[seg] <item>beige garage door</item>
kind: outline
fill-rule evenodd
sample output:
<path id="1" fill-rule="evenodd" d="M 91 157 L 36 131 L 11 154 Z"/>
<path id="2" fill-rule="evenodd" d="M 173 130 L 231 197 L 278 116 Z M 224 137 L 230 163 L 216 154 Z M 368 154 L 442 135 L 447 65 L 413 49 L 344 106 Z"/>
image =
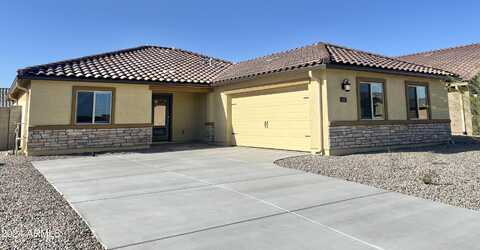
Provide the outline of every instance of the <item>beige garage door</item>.
<path id="1" fill-rule="evenodd" d="M 309 109 L 308 88 L 306 84 L 292 87 L 266 90 L 232 96 L 232 141 L 234 145 L 306 151 L 310 151 L 310 126 Z"/>

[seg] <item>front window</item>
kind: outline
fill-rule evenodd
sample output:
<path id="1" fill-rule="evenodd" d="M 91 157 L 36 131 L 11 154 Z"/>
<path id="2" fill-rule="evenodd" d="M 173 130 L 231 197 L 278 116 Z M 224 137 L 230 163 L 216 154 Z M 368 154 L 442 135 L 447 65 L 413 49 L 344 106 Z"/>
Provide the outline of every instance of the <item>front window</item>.
<path id="1" fill-rule="evenodd" d="M 76 124 L 111 124 L 112 100 L 112 91 L 87 91 L 81 90 L 76 93 L 77 106 L 76 104 Z"/>
<path id="2" fill-rule="evenodd" d="M 428 94 L 428 90 L 427 86 L 410 84 L 407 87 L 407 91 L 408 113 L 408 119 L 414 119 L 425 120 L 429 119 L 429 111 Z"/>
<path id="3" fill-rule="evenodd" d="M 360 109 L 360 119 L 373 120 L 385 119 L 384 100 L 384 88 L 383 83 L 367 82 L 360 82 L 359 85 Z"/>

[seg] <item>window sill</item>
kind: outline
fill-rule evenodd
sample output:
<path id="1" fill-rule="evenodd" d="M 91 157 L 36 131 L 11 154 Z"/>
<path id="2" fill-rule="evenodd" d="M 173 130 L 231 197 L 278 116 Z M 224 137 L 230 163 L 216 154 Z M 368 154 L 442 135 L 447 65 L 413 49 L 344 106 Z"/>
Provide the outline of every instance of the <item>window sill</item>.
<path id="1" fill-rule="evenodd" d="M 422 124 L 443 123 L 450 123 L 450 119 L 431 119 L 429 120 L 368 120 L 346 121 L 331 121 L 330 123 L 330 127 L 343 126 L 349 126 L 370 125 L 395 125 L 416 124 Z"/>
<path id="2" fill-rule="evenodd" d="M 95 124 L 73 125 L 45 125 L 31 126 L 30 129 L 46 130 L 53 129 L 51 130 L 58 129 L 102 129 L 123 128 L 135 128 L 148 127 L 152 127 L 152 123 L 139 123 L 135 124 L 107 124 L 99 125 Z"/>
<path id="3" fill-rule="evenodd" d="M 78 126 L 85 126 L 98 125 L 102 126 L 103 125 L 113 125 L 110 123 L 77 123 L 73 125 Z"/>

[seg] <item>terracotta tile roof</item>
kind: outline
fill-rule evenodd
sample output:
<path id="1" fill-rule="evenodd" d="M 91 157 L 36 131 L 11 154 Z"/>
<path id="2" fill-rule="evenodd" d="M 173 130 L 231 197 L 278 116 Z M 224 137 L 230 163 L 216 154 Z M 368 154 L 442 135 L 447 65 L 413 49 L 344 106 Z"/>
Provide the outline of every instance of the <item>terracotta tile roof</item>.
<path id="1" fill-rule="evenodd" d="M 24 78 L 33 77 L 38 78 L 47 77 L 45 78 L 90 79 L 126 80 L 133 81 L 162 82 L 208 84 L 223 70 L 231 64 L 230 62 L 179 49 L 153 46 L 143 46 L 134 48 L 95 55 L 30 67 L 18 70 L 18 78 Z"/>
<path id="2" fill-rule="evenodd" d="M 215 80 L 218 81 L 222 81 L 242 78 L 282 71 L 292 70 L 294 69 L 326 63 L 329 59 L 329 55 L 324 45 L 319 45 L 315 46 L 308 46 L 277 53 L 266 56 L 260 57 L 250 60 L 240 62 L 232 65 L 220 74 Z"/>
<path id="3" fill-rule="evenodd" d="M 229 80 L 237 79 L 313 66 L 321 64 L 359 66 L 371 68 L 446 76 L 454 75 L 446 71 L 397 59 L 325 43 L 319 43 L 233 64 L 230 62 L 179 49 L 154 46 L 143 46 L 130 49 L 116 51 L 30 67 L 18 70 L 17 78 L 58 79 L 74 80 L 79 79 L 93 80 L 138 81 L 160 83 L 170 83 L 214 85 L 220 85 Z"/>
<path id="4" fill-rule="evenodd" d="M 453 76 L 453 74 L 444 70 L 408 62 L 398 59 L 362 51 L 325 43 L 317 43 L 312 45 L 307 46 L 269 55 L 251 60 L 240 62 L 232 65 L 222 72 L 215 80 L 215 85 L 220 85 L 224 81 L 244 78 L 276 72 L 285 71 L 322 64 L 359 66 L 364 67 L 406 72 L 421 73 L 430 75 Z"/>
<path id="5" fill-rule="evenodd" d="M 475 76 L 480 73 L 480 43 L 468 45 L 443 49 L 424 52 L 398 57 L 400 59 L 416 63 L 439 68 L 458 74 L 463 80 L 471 80 Z"/>

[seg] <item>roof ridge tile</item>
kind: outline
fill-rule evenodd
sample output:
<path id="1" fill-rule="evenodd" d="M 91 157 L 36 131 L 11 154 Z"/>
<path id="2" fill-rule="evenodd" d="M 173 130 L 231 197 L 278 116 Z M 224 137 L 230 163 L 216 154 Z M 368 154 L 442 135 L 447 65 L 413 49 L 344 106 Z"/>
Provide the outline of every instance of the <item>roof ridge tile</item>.
<path id="1" fill-rule="evenodd" d="M 290 53 L 297 50 L 304 49 L 308 47 L 313 47 L 315 46 L 325 44 L 322 42 L 315 42 L 317 43 L 309 44 L 302 46 L 285 50 L 281 51 L 273 52 L 269 54 L 261 56 L 255 57 L 251 59 L 244 60 L 234 63 L 234 65 L 237 64 L 242 63 L 264 59 L 270 57 L 276 56 L 281 54 Z"/>
<path id="2" fill-rule="evenodd" d="M 216 57 L 209 56 L 204 54 L 187 50 L 179 48 L 171 47 L 165 47 L 161 46 L 151 45 L 151 47 L 166 49 L 170 49 L 182 52 L 187 53 L 201 57 L 202 57 L 219 61 L 227 63 L 233 64 L 233 62 L 223 59 Z"/>

